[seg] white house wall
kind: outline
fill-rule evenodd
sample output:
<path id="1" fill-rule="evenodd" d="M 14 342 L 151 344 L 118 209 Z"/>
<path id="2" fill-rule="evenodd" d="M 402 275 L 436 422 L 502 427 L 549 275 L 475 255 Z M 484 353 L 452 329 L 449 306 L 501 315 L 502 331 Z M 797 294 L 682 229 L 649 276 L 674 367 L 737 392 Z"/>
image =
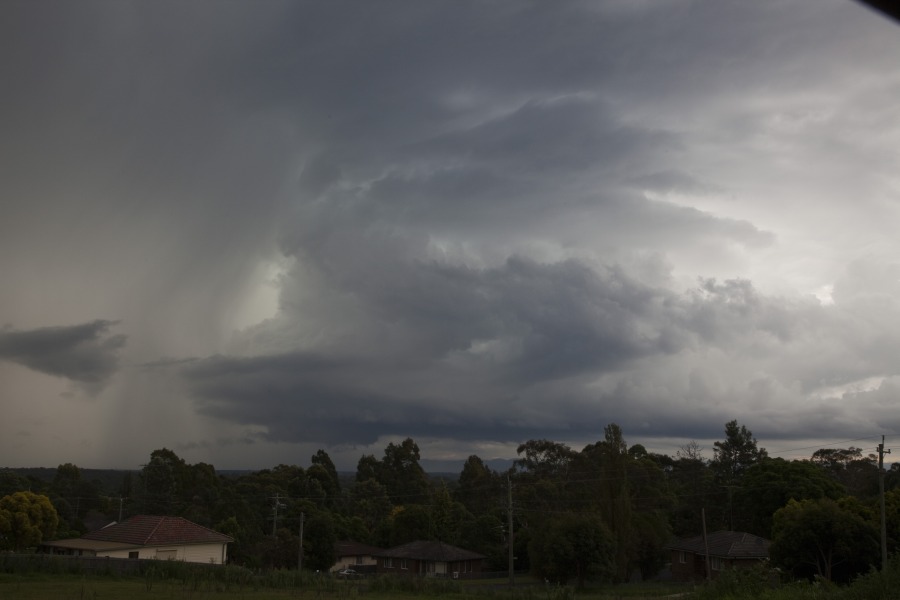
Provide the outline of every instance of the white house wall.
<path id="1" fill-rule="evenodd" d="M 334 571 L 345 569 L 354 569 L 361 566 L 375 567 L 377 564 L 377 559 L 370 556 L 365 556 L 362 558 L 362 562 L 357 562 L 357 556 L 345 556 L 339 558 L 335 565 L 331 568 Z"/>
<path id="2" fill-rule="evenodd" d="M 166 554 L 173 550 L 175 551 L 174 560 L 197 563 L 210 564 L 222 564 L 227 558 L 226 545 L 221 543 L 201 544 L 174 546 L 143 547 L 135 549 L 115 550 L 98 552 L 97 556 L 107 556 L 113 558 L 129 558 L 129 553 L 137 551 L 139 559 L 156 559 L 159 552 Z"/>

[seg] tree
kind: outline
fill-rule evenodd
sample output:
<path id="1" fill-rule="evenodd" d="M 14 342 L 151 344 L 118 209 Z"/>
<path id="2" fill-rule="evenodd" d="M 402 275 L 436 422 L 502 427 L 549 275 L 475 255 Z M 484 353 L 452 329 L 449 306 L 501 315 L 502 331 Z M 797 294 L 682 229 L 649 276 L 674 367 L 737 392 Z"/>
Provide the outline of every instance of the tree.
<path id="1" fill-rule="evenodd" d="M 432 529 L 431 516 L 428 509 L 424 505 L 414 504 L 403 505 L 393 508 L 390 546 L 394 546 L 417 540 L 432 539 L 431 533 Z"/>
<path id="2" fill-rule="evenodd" d="M 846 469 L 852 461 L 862 459 L 862 449 L 852 446 L 846 449 L 836 448 L 823 448 L 815 451 L 810 458 L 811 462 L 824 469 L 836 474 Z"/>
<path id="3" fill-rule="evenodd" d="M 757 441 L 746 427 L 738 424 L 735 419 L 725 424 L 725 441 L 714 441 L 714 457 L 710 466 L 715 476 L 716 482 L 725 494 L 718 504 L 725 508 L 725 512 L 717 515 L 707 515 L 714 524 L 717 520 L 731 530 L 735 530 L 733 503 L 733 493 L 740 483 L 740 479 L 745 470 L 763 458 L 767 456 L 766 450 L 757 448 Z"/>
<path id="4" fill-rule="evenodd" d="M 319 511 L 315 513 L 306 521 L 304 531 L 303 550 L 304 554 L 303 561 L 304 567 L 313 570 L 327 572 L 336 562 L 336 556 L 335 545 L 337 541 L 332 520 L 328 513 Z"/>
<path id="5" fill-rule="evenodd" d="M 178 457 L 170 450 L 165 448 L 152 451 L 150 460 L 142 469 L 140 475 L 140 495 L 144 513 L 154 515 L 170 515 L 178 513 L 180 488 L 179 483 L 181 472 L 185 465 L 184 461 Z"/>
<path id="6" fill-rule="evenodd" d="M 725 424 L 726 440 L 714 442 L 714 458 L 712 464 L 714 471 L 718 476 L 721 482 L 727 484 L 734 484 L 745 469 L 762 459 L 768 456 L 765 448 L 757 448 L 757 440 L 753 437 L 752 432 L 743 425 L 739 426 L 735 419 Z"/>
<path id="7" fill-rule="evenodd" d="M 664 565 L 668 555 L 665 548 L 672 538 L 670 519 L 676 500 L 669 488 L 665 473 L 652 455 L 631 452 L 634 446 L 628 452 L 632 458 L 627 464 L 627 475 L 632 508 L 630 529 L 631 533 L 629 542 L 631 563 L 628 569 L 629 574 L 636 566 L 640 571 L 646 581 L 656 575 Z"/>
<path id="8" fill-rule="evenodd" d="M 900 489 L 895 489 L 885 493 L 885 506 L 886 526 L 887 540 L 889 552 L 893 554 L 900 548 Z M 880 527 L 880 513 L 877 522 L 874 524 Z"/>
<path id="9" fill-rule="evenodd" d="M 452 499 L 446 484 L 442 482 L 433 492 L 429 506 L 430 520 L 431 525 L 428 539 L 443 541 L 453 545 L 458 545 L 461 525 L 465 521 L 471 516 L 463 504 Z"/>
<path id="10" fill-rule="evenodd" d="M 844 488 L 820 468 L 808 462 L 802 461 L 787 461 L 781 458 L 766 458 L 746 469 L 742 478 L 741 487 L 735 491 L 734 498 L 736 529 L 764 537 L 770 538 L 771 534 L 773 514 L 788 503 L 790 499 L 799 500 L 829 498 L 836 500 L 845 494 Z"/>
<path id="11" fill-rule="evenodd" d="M 719 495 L 719 488 L 714 486 L 713 474 L 702 454 L 702 449 L 694 440 L 683 446 L 676 452 L 676 456 L 669 479 L 678 498 L 673 514 L 673 533 L 679 537 L 698 535 L 702 530 L 701 507 L 707 508 L 707 516 L 712 523 L 715 516 L 710 509 L 720 505 L 721 501 L 712 501 L 713 497 Z"/>
<path id="12" fill-rule="evenodd" d="M 796 576 L 810 577 L 817 575 L 828 580 L 844 582 L 863 572 L 878 560 L 879 546 L 877 529 L 855 511 L 846 509 L 839 503 L 827 498 L 798 501 L 793 500 L 775 513 L 770 554 L 773 563 L 792 572 Z"/>
<path id="13" fill-rule="evenodd" d="M 464 464 L 458 480 L 458 485 L 454 494 L 457 500 L 463 503 L 469 511 L 475 514 L 481 514 L 487 512 L 495 512 L 506 504 L 505 499 L 506 487 L 498 474 L 491 469 L 476 455 L 470 455 Z"/>
<path id="14" fill-rule="evenodd" d="M 28 547 L 36 545 L 53 536 L 59 522 L 59 518 L 55 509 L 47 496 L 27 491 L 20 491 L 0 498 L 0 543 L 13 550 L 20 551 Z"/>
<path id="15" fill-rule="evenodd" d="M 536 576 L 563 584 L 574 578 L 579 589 L 583 589 L 588 578 L 608 579 L 615 570 L 615 540 L 598 515 L 579 513 L 567 513 L 551 518 L 543 526 L 532 532 L 532 538 L 529 545 L 529 555 L 531 559 L 532 571 Z"/>
<path id="16" fill-rule="evenodd" d="M 399 444 L 389 443 L 384 452 L 380 470 L 380 481 L 385 487 L 394 505 L 403 505 L 409 503 L 421 503 L 427 501 L 430 490 L 430 483 L 427 475 L 420 465 L 420 452 L 418 446 L 411 438 L 407 438 Z"/>
<path id="17" fill-rule="evenodd" d="M 0 497 L 14 493 L 18 491 L 23 491 L 30 490 L 32 483 L 28 478 L 21 476 L 5 467 L 0 470 Z"/>
<path id="18" fill-rule="evenodd" d="M 702 453 L 703 449 L 696 440 L 691 440 L 680 447 L 676 452 L 676 460 L 682 460 L 695 461 L 703 463 L 705 461 Z"/>
<path id="19" fill-rule="evenodd" d="M 58 466 L 48 494 L 61 519 L 59 527 L 60 531 L 72 537 L 77 537 L 85 532 L 84 524 L 80 522 L 80 517 L 89 510 L 96 508 L 100 505 L 100 487 L 98 483 L 85 481 L 81 476 L 81 470 L 75 465 L 71 463 L 65 463 Z"/>
<path id="20" fill-rule="evenodd" d="M 553 511 L 566 510 L 571 508 L 574 488 L 570 484 L 570 480 L 576 474 L 576 460 L 580 456 L 568 446 L 564 444 L 543 439 L 526 441 L 517 448 L 517 452 L 520 457 L 514 461 L 515 477 L 513 488 L 515 496 L 514 503 L 527 511 L 527 521 L 537 524 Z M 506 504 L 505 492 L 501 497 L 501 507 Z"/>
<path id="21" fill-rule="evenodd" d="M 350 501 L 351 513 L 361 519 L 369 533 L 367 540 L 360 540 L 369 543 L 375 543 L 375 536 L 381 529 L 384 522 L 390 517 L 392 505 L 386 491 L 382 485 L 374 479 L 367 479 L 350 487 Z"/>
<path id="22" fill-rule="evenodd" d="M 221 498 L 221 480 L 212 464 L 202 462 L 191 465 L 187 465 L 182 475 L 180 499 L 180 509 L 178 514 L 192 521 L 207 527 L 211 526 L 216 519 L 215 512 Z"/>
<path id="23" fill-rule="evenodd" d="M 371 453 L 360 457 L 357 466 L 355 479 L 358 484 L 369 480 L 379 481 L 379 477 L 381 464 Z"/>
<path id="24" fill-rule="evenodd" d="M 307 472 L 307 476 L 312 479 L 318 480 L 326 494 L 326 504 L 332 508 L 336 508 L 336 503 L 341 495 L 341 486 L 336 468 L 330 457 L 325 450 L 319 449 L 311 458 L 311 465 Z"/>
<path id="25" fill-rule="evenodd" d="M 508 547 L 507 524 L 505 520 L 494 514 L 486 513 L 477 513 L 477 517 L 471 514 L 460 524 L 459 541 L 459 546 L 482 553 L 487 556 L 488 563 L 485 569 L 489 571 L 502 571 L 508 568 Z"/>
<path id="26" fill-rule="evenodd" d="M 845 449 L 837 448 L 823 448 L 814 452 L 811 458 L 811 462 L 817 465 L 830 474 L 847 489 L 847 493 L 862 498 L 873 498 L 878 492 L 878 475 L 877 458 L 873 453 L 863 457 L 862 449 L 855 447 Z"/>
<path id="27" fill-rule="evenodd" d="M 540 440 L 530 440 L 520 445 L 517 449 L 517 453 L 521 458 L 516 459 L 514 464 L 520 470 L 529 472 L 538 476 L 551 476 L 556 478 L 565 479 L 576 454 L 570 447 L 564 444 L 542 439 Z"/>
<path id="28" fill-rule="evenodd" d="M 621 429 L 615 422 L 604 427 L 604 440 L 596 446 L 599 452 L 601 471 L 601 514 L 605 523 L 614 536 L 616 549 L 615 572 L 615 580 L 621 582 L 628 580 L 629 570 L 636 554 L 634 544 L 636 540 L 632 534 L 632 505 L 628 480 L 628 469 L 630 458 L 627 453 L 627 446 Z"/>

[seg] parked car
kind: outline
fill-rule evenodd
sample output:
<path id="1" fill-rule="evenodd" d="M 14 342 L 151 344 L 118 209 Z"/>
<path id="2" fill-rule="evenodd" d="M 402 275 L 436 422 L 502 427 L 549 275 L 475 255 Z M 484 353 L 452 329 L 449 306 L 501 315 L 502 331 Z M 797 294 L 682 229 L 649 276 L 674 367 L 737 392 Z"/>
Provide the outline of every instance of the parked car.
<path id="1" fill-rule="evenodd" d="M 337 574 L 339 578 L 357 578 L 363 575 L 352 569 L 340 569 Z"/>

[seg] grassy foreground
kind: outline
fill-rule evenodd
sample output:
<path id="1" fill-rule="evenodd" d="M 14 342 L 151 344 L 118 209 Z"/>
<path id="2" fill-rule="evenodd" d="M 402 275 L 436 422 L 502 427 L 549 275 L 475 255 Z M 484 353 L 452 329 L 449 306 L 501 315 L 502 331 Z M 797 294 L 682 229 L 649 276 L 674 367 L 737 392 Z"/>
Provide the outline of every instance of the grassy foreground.
<path id="1" fill-rule="evenodd" d="M 403 580 L 387 578 L 362 582 L 344 582 L 325 578 L 318 582 L 307 580 L 275 587 L 265 578 L 252 582 L 223 583 L 212 578 L 179 578 L 151 579 L 139 577 L 112 577 L 105 575 L 48 574 L 44 573 L 12 574 L 0 574 L 0 597 L 4 600 L 43 600 L 48 599 L 73 600 L 114 599 L 145 600 L 282 600 L 292 598 L 306 598 L 312 600 L 350 600 L 361 598 L 368 600 L 410 600 L 414 598 L 441 598 L 445 600 L 570 600 L 576 597 L 591 600 L 661 598 L 670 597 L 676 589 L 654 586 L 619 586 L 615 588 L 597 588 L 576 594 L 570 587 L 536 585 L 519 587 L 512 591 L 496 582 L 467 582 L 466 586 L 453 581 L 445 585 L 438 582 L 417 579 Z"/>
<path id="2" fill-rule="evenodd" d="M 711 585 L 688 586 L 643 584 L 615 586 L 600 586 L 577 592 L 571 587 L 538 584 L 526 585 L 511 590 L 497 580 L 466 582 L 417 578 L 392 578 L 382 577 L 360 581 L 337 580 L 332 577 L 292 571 L 272 572 L 260 575 L 236 568 L 201 569 L 182 564 L 151 564 L 140 574 L 123 576 L 113 574 L 34 571 L 25 572 L 2 569 L 4 560 L 0 559 L 0 600 L 87 600 L 110 599 L 149 600 L 281 600 L 291 598 L 304 598 L 312 600 L 409 600 L 413 598 L 439 598 L 443 600 L 632 600 L 668 598 L 685 600 L 900 600 L 900 557 L 895 557 L 888 569 L 883 572 L 874 570 L 845 587 L 823 582 L 781 583 L 771 570 L 758 570 L 725 572 Z"/>
<path id="3" fill-rule="evenodd" d="M 233 598 L 259 600 L 292 598 L 300 596 L 299 590 L 275 589 L 262 590 L 242 589 L 235 588 L 231 590 L 218 589 L 187 589 L 181 582 L 174 580 L 159 582 L 148 588 L 145 581 L 135 578 L 111 579 L 105 577 L 60 575 L 52 576 L 6 576 L 0 576 L 0 598 L 7 600 L 44 600 L 51 599 L 68 600 L 127 599 L 131 600 L 192 599 L 199 600 L 215 598 L 225 600 Z M 307 593 L 306 596 L 316 597 Z"/>

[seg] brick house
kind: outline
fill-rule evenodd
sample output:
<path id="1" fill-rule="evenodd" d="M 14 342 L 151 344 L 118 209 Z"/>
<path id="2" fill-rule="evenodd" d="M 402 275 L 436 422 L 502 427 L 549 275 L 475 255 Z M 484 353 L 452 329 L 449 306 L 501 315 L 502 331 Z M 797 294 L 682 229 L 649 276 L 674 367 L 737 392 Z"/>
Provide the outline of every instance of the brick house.
<path id="1" fill-rule="evenodd" d="M 233 538 L 179 517 L 139 515 L 120 523 L 110 525 L 77 538 L 44 542 L 41 546 L 42 551 L 50 554 L 120 558 L 177 560 L 208 564 L 224 564 L 227 558 L 227 545 Z"/>
<path id="2" fill-rule="evenodd" d="M 667 547 L 671 553 L 671 570 L 673 578 L 680 581 L 702 580 L 706 578 L 706 557 L 709 556 L 711 578 L 715 578 L 722 570 L 748 568 L 767 562 L 769 557 L 769 540 L 748 533 L 727 531 L 719 531 L 707 535 L 705 541 L 702 535 L 678 540 Z"/>
<path id="3" fill-rule="evenodd" d="M 379 552 L 377 556 L 377 573 L 382 574 L 415 575 L 441 577 L 464 578 L 478 576 L 481 572 L 484 555 L 437 541 L 415 541 Z"/>

